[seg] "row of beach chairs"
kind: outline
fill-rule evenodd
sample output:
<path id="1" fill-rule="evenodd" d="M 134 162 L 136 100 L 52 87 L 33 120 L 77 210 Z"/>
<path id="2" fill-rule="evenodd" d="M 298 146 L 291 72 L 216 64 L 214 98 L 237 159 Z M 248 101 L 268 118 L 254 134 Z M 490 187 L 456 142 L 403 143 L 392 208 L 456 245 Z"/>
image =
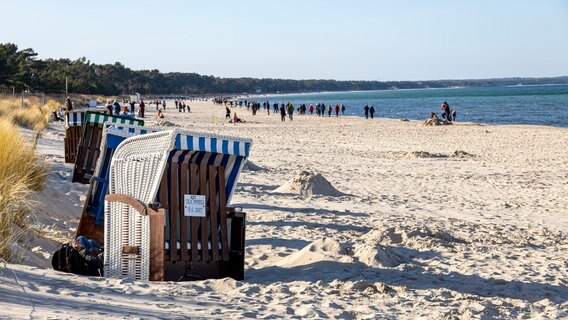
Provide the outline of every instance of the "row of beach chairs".
<path id="1" fill-rule="evenodd" d="M 104 272 L 106 277 L 128 277 L 141 280 L 172 281 L 231 277 L 241 281 L 244 277 L 245 213 L 228 206 L 236 186 L 239 175 L 250 153 L 252 140 L 183 130 L 165 130 L 161 128 L 145 127 L 143 121 L 95 112 L 72 111 L 66 115 L 66 134 L 65 149 L 66 161 L 74 156 L 73 182 L 89 184 L 89 189 L 77 231 L 77 236 L 81 235 L 95 240 L 104 245 Z M 79 140 L 76 147 L 67 140 Z M 76 129 L 78 122 L 81 126 L 79 137 Z"/>

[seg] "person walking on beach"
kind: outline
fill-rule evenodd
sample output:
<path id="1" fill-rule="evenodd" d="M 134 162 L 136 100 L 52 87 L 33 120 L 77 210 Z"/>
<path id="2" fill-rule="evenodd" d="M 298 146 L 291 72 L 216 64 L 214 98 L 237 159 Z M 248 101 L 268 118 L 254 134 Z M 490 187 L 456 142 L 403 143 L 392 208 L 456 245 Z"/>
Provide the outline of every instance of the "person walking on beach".
<path id="1" fill-rule="evenodd" d="M 281 121 L 284 122 L 285 122 L 286 113 L 285 109 L 284 104 L 281 104 L 280 109 Z"/>
<path id="2" fill-rule="evenodd" d="M 452 121 L 451 117 L 451 113 L 450 108 L 448 103 L 444 101 L 441 105 L 442 113 L 442 118 L 443 118 L 450 122 Z"/>
<path id="3" fill-rule="evenodd" d="M 114 100 L 113 104 L 114 108 L 114 113 L 115 115 L 119 115 L 121 111 L 121 106 L 119 102 L 115 100 Z"/>
<path id="4" fill-rule="evenodd" d="M 67 111 L 71 111 L 73 110 L 73 106 L 72 102 L 70 98 L 70 97 L 69 95 L 66 99 L 66 104 L 65 102 L 66 108 Z"/>
<path id="5" fill-rule="evenodd" d="M 369 115 L 369 107 L 367 104 L 364 108 L 364 110 L 365 118 L 368 119 Z"/>
<path id="6" fill-rule="evenodd" d="M 335 113 L 337 118 L 340 110 L 339 104 L 336 104 L 335 109 Z"/>
<path id="7" fill-rule="evenodd" d="M 226 106 L 226 120 L 227 118 L 230 119 L 231 117 L 231 113 L 230 109 Z"/>
<path id="8" fill-rule="evenodd" d="M 342 103 L 341 105 L 341 109 L 342 115 L 344 115 L 345 109 L 346 109 L 344 105 Z"/>
<path id="9" fill-rule="evenodd" d="M 293 118 L 294 108 L 293 103 L 292 105 L 289 101 L 288 103 L 288 105 L 287 109 L 289 118 L 292 122 Z"/>
<path id="10" fill-rule="evenodd" d="M 163 108 L 164 112 L 166 109 L 166 103 L 165 99 L 162 103 Z"/>
<path id="11" fill-rule="evenodd" d="M 373 105 L 372 104 L 369 110 L 371 119 L 375 118 L 374 117 L 375 110 Z"/>
<path id="12" fill-rule="evenodd" d="M 332 108 L 331 104 L 329 105 L 328 106 L 328 111 L 327 109 L 328 115 L 328 117 L 330 117 L 332 112 Z"/>
<path id="13" fill-rule="evenodd" d="M 142 99 L 139 105 L 139 109 L 140 117 L 143 118 L 144 118 L 145 105 L 143 100 Z"/>

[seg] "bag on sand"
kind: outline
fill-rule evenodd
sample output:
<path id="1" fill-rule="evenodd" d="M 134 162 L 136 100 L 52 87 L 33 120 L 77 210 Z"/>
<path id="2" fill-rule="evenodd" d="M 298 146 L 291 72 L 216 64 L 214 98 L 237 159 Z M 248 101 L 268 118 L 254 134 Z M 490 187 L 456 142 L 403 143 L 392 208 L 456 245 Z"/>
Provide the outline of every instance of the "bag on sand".
<path id="1" fill-rule="evenodd" d="M 69 243 L 66 243 L 52 255 L 52 266 L 54 270 L 81 275 L 92 276 L 102 276 L 103 265 L 102 260 L 102 253 L 97 255 L 91 250 L 86 248 L 82 248 L 79 250 L 74 249 Z"/>

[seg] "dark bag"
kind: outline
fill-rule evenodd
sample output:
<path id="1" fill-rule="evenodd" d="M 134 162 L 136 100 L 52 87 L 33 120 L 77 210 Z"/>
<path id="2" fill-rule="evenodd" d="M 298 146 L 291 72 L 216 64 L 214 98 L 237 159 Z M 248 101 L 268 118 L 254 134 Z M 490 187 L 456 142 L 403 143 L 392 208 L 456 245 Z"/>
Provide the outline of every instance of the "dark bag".
<path id="1" fill-rule="evenodd" d="M 81 275 L 94 276 L 102 276 L 102 260 L 100 256 L 85 248 L 83 248 L 79 251 L 73 248 L 69 243 L 66 243 L 52 255 L 52 266 L 54 270 Z"/>

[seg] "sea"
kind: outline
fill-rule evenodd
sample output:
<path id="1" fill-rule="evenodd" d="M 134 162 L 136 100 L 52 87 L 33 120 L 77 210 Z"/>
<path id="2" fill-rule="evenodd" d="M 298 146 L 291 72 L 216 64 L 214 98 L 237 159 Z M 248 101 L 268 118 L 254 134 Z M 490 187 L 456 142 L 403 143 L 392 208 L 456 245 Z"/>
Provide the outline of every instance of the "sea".
<path id="1" fill-rule="evenodd" d="M 323 103 L 327 105 L 342 104 L 346 106 L 345 115 L 359 116 L 364 117 L 364 105 L 373 105 L 376 111 L 375 117 L 384 118 L 418 120 L 425 120 L 431 112 L 435 112 L 441 118 L 441 103 L 445 101 L 449 104 L 451 109 L 455 109 L 457 114 L 456 121 L 486 124 L 508 124 L 543 125 L 561 127 L 568 127 L 568 83 L 557 85 L 540 85 L 528 86 L 524 85 L 497 87 L 469 87 L 434 89 L 418 89 L 363 91 L 311 93 L 280 95 L 261 95 L 248 97 L 248 101 L 270 102 L 270 104 L 291 102 L 295 107 L 303 103 L 309 108 L 309 104 Z"/>

